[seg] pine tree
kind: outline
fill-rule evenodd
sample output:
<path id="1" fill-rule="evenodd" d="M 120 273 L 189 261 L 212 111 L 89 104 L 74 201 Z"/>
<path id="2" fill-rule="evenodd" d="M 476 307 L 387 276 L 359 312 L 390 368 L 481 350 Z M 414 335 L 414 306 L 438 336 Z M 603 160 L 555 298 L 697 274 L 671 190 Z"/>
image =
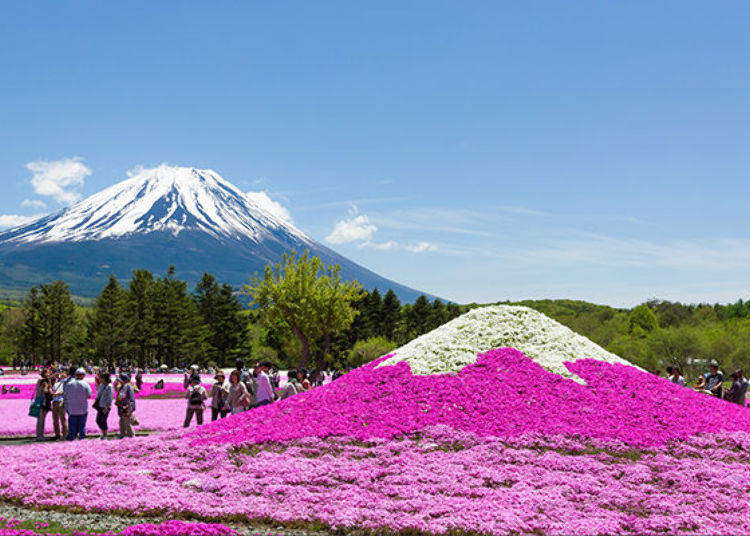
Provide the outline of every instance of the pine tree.
<path id="1" fill-rule="evenodd" d="M 158 358 L 169 366 L 198 361 L 207 362 L 207 348 L 206 339 L 208 335 L 208 329 L 203 323 L 196 303 L 187 292 L 187 283 L 176 278 L 174 266 L 170 266 L 167 275 L 157 280 L 154 285 L 153 296 L 153 321 L 155 348 Z"/>
<path id="2" fill-rule="evenodd" d="M 365 322 L 365 332 L 363 338 L 368 339 L 377 336 L 379 331 L 379 327 L 382 310 L 382 299 L 377 287 L 371 292 L 369 293 L 364 302 L 364 309 L 363 314 Z"/>
<path id="3" fill-rule="evenodd" d="M 43 305 L 40 293 L 39 288 L 35 286 L 30 289 L 23 306 L 24 318 L 24 323 L 21 338 L 21 347 L 20 349 L 26 360 L 34 364 L 39 363 L 43 354 L 44 340 L 45 335 L 42 309 Z"/>
<path id="4" fill-rule="evenodd" d="M 42 314 L 44 322 L 45 360 L 49 362 L 53 361 L 62 362 L 67 345 L 71 342 L 69 338 L 72 333 L 76 319 L 75 314 L 75 305 L 72 300 L 68 286 L 62 280 L 53 283 L 40 285 L 40 290 L 42 305 Z"/>
<path id="5" fill-rule="evenodd" d="M 135 271 L 130 281 L 125 306 L 126 315 L 130 334 L 129 341 L 140 367 L 144 367 L 150 360 L 154 341 L 153 310 L 153 297 L 155 284 L 153 276 L 149 271 L 144 269 Z"/>
<path id="6" fill-rule="evenodd" d="M 203 322 L 207 328 L 207 356 L 219 364 L 224 365 L 228 364 L 231 356 L 241 343 L 244 330 L 243 324 L 239 317 L 241 305 L 235 296 L 233 288 L 226 284 L 220 286 L 212 275 L 205 273 L 196 287 L 194 295 L 197 306 Z"/>
<path id="7" fill-rule="evenodd" d="M 397 324 L 399 320 L 401 307 L 400 301 L 394 291 L 391 288 L 386 294 L 382 303 L 378 334 L 390 340 L 394 340 Z"/>
<path id="8" fill-rule="evenodd" d="M 426 329 L 427 332 L 435 329 L 447 322 L 448 316 L 445 304 L 436 298 L 432 303 L 430 312 L 428 318 Z"/>
<path id="9" fill-rule="evenodd" d="M 411 308 L 409 316 L 407 320 L 409 331 L 412 332 L 414 337 L 424 334 L 428 331 L 428 321 L 431 309 L 430 304 L 425 295 L 420 295 Z"/>
<path id="10" fill-rule="evenodd" d="M 127 342 L 129 338 L 129 324 L 126 312 L 128 294 L 122 287 L 115 277 L 111 275 L 108 282 L 97 299 L 91 312 L 88 317 L 88 329 L 87 338 L 91 349 L 97 358 L 104 359 L 111 364 L 117 363 L 125 357 L 127 348 Z"/>

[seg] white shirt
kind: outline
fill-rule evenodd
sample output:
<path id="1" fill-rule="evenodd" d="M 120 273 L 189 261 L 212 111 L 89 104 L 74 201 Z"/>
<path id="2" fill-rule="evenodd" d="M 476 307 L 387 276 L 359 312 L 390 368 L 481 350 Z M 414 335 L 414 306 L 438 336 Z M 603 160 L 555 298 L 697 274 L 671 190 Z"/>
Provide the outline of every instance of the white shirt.
<path id="1" fill-rule="evenodd" d="M 258 385 L 256 397 L 256 402 L 273 401 L 273 392 L 268 375 L 262 371 L 258 373 L 257 379 Z"/>

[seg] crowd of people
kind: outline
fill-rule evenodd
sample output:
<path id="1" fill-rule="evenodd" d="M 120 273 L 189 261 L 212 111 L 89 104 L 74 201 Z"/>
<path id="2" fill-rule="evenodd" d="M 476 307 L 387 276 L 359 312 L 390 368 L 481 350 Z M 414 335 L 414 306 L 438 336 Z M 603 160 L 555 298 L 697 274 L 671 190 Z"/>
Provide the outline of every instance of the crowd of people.
<path id="1" fill-rule="evenodd" d="M 63 366 L 54 364 L 41 369 L 28 414 L 36 419 L 36 441 L 43 441 L 47 417 L 52 415 L 54 440 L 72 440 L 85 438 L 89 409 L 88 403 L 93 393 L 91 386 L 84 379 L 87 373 L 94 374 L 96 393 L 92 407 L 96 414 L 95 421 L 100 431 L 100 438 L 107 439 L 109 430 L 108 420 L 111 410 L 116 409 L 119 420 L 118 438 L 134 437 L 133 426 L 138 424 L 136 417 L 136 394 L 143 386 L 143 370 L 125 365 L 119 367 Z M 214 374 L 214 382 L 209 391 L 202 385 L 201 370 L 197 365 L 192 365 L 184 375 L 183 385 L 187 404 L 183 427 L 189 427 L 193 420 L 199 425 L 203 424 L 205 410 L 210 408 L 212 421 L 293 396 L 323 383 L 327 375 L 322 371 L 313 374 L 303 369 L 288 370 L 286 384 L 281 388 L 280 370 L 268 361 L 259 362 L 250 370 L 245 367 L 244 361 L 240 359 L 228 377 L 220 370 Z M 154 386 L 154 390 L 164 389 L 164 380 L 160 379 Z"/>
<path id="2" fill-rule="evenodd" d="M 52 414 L 54 440 L 65 439 L 69 441 L 85 438 L 89 409 L 89 400 L 92 395 L 92 388 L 85 379 L 86 371 L 83 367 L 71 366 L 67 369 L 56 370 L 52 368 L 41 369 L 28 415 L 37 418 L 35 440 L 43 442 L 47 415 Z M 108 437 L 108 418 L 113 406 L 117 409 L 119 420 L 119 438 L 134 437 L 133 425 L 137 423 L 134 416 L 135 408 L 135 389 L 131 382 L 131 374 L 122 371 L 112 382 L 112 376 L 107 370 L 101 370 L 96 373 L 95 380 L 97 391 L 92 407 L 96 412 L 96 422 L 101 431 L 101 438 Z"/>
<path id="3" fill-rule="evenodd" d="M 744 406 L 746 405 L 746 396 L 748 388 L 750 384 L 743 374 L 742 370 L 738 369 L 731 373 L 729 377 L 730 381 L 729 389 L 724 386 L 725 378 L 716 361 L 712 361 L 709 365 L 709 371 L 698 377 L 695 383 L 695 388 L 704 393 L 737 404 Z M 684 387 L 688 386 L 679 366 L 667 366 L 666 371 L 668 380 Z"/>
<path id="4" fill-rule="evenodd" d="M 258 362 L 252 370 L 248 370 L 242 360 L 237 360 L 236 365 L 227 378 L 222 370 L 215 374 L 213 386 L 209 392 L 202 386 L 198 366 L 193 366 L 190 373 L 185 374 L 183 385 L 187 390 L 185 395 L 188 401 L 184 424 L 184 428 L 190 426 L 194 416 L 197 424 L 203 424 L 207 400 L 210 408 L 212 421 L 230 414 L 235 414 L 273 403 L 276 400 L 288 398 L 323 383 L 326 377 L 323 371 L 318 372 L 311 380 L 309 371 L 293 369 L 287 372 L 287 381 L 283 389 L 279 388 L 281 383 L 279 370 L 268 361 Z"/>

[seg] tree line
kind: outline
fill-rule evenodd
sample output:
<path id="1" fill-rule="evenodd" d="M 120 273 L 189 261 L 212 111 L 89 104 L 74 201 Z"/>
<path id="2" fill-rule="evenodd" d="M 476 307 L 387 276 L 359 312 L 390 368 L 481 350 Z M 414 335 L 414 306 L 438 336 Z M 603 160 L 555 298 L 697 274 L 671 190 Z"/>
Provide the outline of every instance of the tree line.
<path id="1" fill-rule="evenodd" d="M 647 370 L 662 371 L 669 365 L 679 365 L 687 378 L 694 378 L 706 371 L 709 360 L 716 360 L 725 372 L 740 368 L 747 374 L 750 369 L 750 301 L 739 300 L 730 304 L 686 304 L 661 300 L 650 300 L 632 308 L 616 308 L 572 300 L 534 300 L 515 303 L 537 309 L 614 353 Z"/>
<path id="2" fill-rule="evenodd" d="M 35 364 L 56 362 L 129 363 L 146 368 L 164 364 L 171 368 L 193 364 L 228 366 L 237 358 L 270 360 L 282 367 L 304 366 L 309 368 L 357 366 L 391 350 L 459 315 L 462 311 L 458 306 L 420 296 L 413 304 L 402 304 L 391 289 L 382 296 L 379 290 L 365 291 L 355 282 L 341 281 L 338 266 L 324 266 L 320 258 L 287 255 L 283 262 L 254 278 L 240 291 L 206 273 L 193 289 L 176 277 L 173 266 L 160 278 L 145 270 L 135 270 L 130 280 L 123 284 L 112 276 L 92 304 L 86 307 L 75 304 L 67 285 L 62 280 L 32 287 L 22 303 L 0 310 L 0 363 L 10 364 L 14 361 Z M 292 309 L 293 316 L 283 314 L 282 308 Z"/>

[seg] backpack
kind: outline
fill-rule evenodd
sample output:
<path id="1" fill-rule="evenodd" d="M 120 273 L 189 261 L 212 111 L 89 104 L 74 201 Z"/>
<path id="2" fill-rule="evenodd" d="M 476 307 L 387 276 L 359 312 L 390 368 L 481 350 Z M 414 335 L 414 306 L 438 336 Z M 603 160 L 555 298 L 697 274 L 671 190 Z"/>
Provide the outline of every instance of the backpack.
<path id="1" fill-rule="evenodd" d="M 194 388 L 191 393 L 189 399 L 190 406 L 191 405 L 195 405 L 197 406 L 202 404 L 203 400 L 202 395 L 199 389 L 198 388 Z"/>

